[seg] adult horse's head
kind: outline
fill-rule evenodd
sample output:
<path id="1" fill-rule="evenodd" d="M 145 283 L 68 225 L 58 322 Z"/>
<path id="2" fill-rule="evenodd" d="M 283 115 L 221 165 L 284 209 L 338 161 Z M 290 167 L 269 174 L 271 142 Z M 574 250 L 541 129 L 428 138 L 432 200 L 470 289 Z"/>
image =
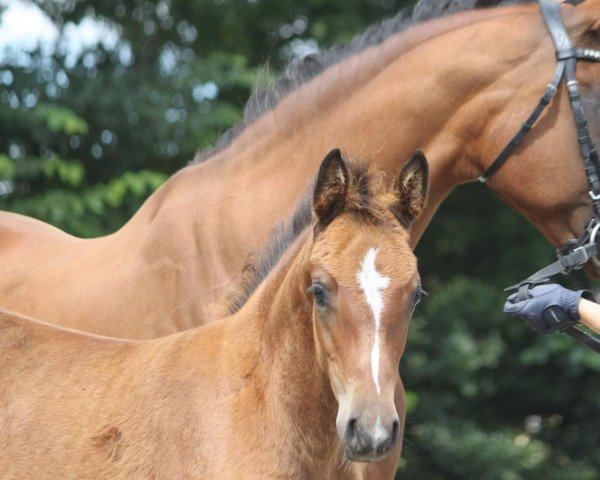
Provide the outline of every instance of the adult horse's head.
<path id="1" fill-rule="evenodd" d="M 590 191 L 578 138 L 578 133 L 566 86 L 570 78 L 563 78 L 550 105 L 505 165 L 489 179 L 489 186 L 502 198 L 531 221 L 550 240 L 557 246 L 581 235 L 585 224 L 592 214 Z M 507 15 L 504 22 L 508 28 L 524 31 L 523 44 L 536 45 L 526 56 L 513 55 L 508 61 L 512 66 L 505 75 L 506 81 L 514 85 L 508 97 L 504 99 L 505 107 L 492 121 L 482 140 L 486 154 L 480 167 L 482 171 L 490 166 L 494 158 L 508 142 L 535 106 L 535 99 L 540 97 L 544 89 L 543 82 L 549 82 L 557 65 L 555 44 L 537 6 L 529 10 L 515 10 L 515 15 Z M 565 4 L 560 9 L 560 16 L 574 48 L 600 50 L 600 0 L 588 0 L 577 6 Z M 582 60 L 577 62 L 576 75 L 592 139 L 598 144 L 600 140 L 600 63 Z M 558 39 L 566 36 L 559 32 Z"/>
<path id="2" fill-rule="evenodd" d="M 311 293 L 314 298 L 312 317 L 319 362 L 329 378 L 339 405 L 336 426 L 346 454 L 351 460 L 372 461 L 379 459 L 397 444 L 402 434 L 405 414 L 404 392 L 398 376 L 398 366 L 406 341 L 409 320 L 421 293 L 417 263 L 409 244 L 409 227 L 422 210 L 426 197 L 428 169 L 424 155 L 418 151 L 404 167 L 391 191 L 385 188 L 381 178 L 367 173 L 350 174 L 337 149 L 327 156 L 320 169 L 314 195 L 314 243 L 310 259 Z M 402 409 L 398 412 L 395 405 L 394 393 L 403 397 L 395 401 Z"/>

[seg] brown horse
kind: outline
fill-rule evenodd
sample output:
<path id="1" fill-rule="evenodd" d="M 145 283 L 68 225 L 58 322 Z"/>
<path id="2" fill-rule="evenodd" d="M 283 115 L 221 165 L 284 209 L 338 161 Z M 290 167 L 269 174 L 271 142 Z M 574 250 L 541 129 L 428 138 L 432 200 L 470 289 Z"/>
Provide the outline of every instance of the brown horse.
<path id="1" fill-rule="evenodd" d="M 128 341 L 90 335 L 36 321 L 4 311 L 0 313 L 0 478 L 5 479 L 140 479 L 363 478 L 356 469 L 364 467 L 344 460 L 375 461 L 394 451 L 388 460 L 371 465 L 373 473 L 388 471 L 377 478 L 392 478 L 400 448 L 405 413 L 403 389 L 396 371 L 406 342 L 408 323 L 420 294 L 420 281 L 407 230 L 422 210 L 427 188 L 427 162 L 419 152 L 411 158 L 390 191 L 380 177 L 361 168 L 347 168 L 337 149 L 323 160 L 312 198 L 312 215 L 303 215 L 306 228 L 288 225 L 297 232 L 274 238 L 281 260 L 267 259 L 276 264 L 239 310 L 226 319 L 196 329 L 153 340 Z M 398 388 L 403 397 L 397 412 L 393 394 Z"/>
<path id="2" fill-rule="evenodd" d="M 373 159 L 392 179 L 413 150 L 423 147 L 430 159 L 430 199 L 423 214 L 411 232 L 411 243 L 415 245 L 442 200 L 456 185 L 476 179 L 527 117 L 550 78 L 555 65 L 554 49 L 536 4 L 465 12 L 406 28 L 401 15 L 369 30 L 348 46 L 293 65 L 282 83 L 296 87 L 291 91 L 260 92 L 249 104 L 246 124 L 233 139 L 228 136 L 206 161 L 182 169 L 151 197 L 125 227 L 110 236 L 89 240 L 77 239 L 36 220 L 8 213 L 0 215 L 1 306 L 55 323 L 97 333 L 130 338 L 147 338 L 180 331 L 212 320 L 210 305 L 222 299 L 229 286 L 237 282 L 248 252 L 264 246 L 273 224 L 287 215 L 304 192 L 316 165 L 314 161 L 330 149 L 332 139 L 350 156 Z M 571 112 L 563 85 L 552 105 L 503 169 L 488 182 L 498 195 L 537 226 L 555 246 L 579 234 L 591 209 Z M 576 46 L 600 47 L 600 0 L 588 0 L 579 6 L 563 5 L 563 19 Z M 588 102 L 600 100 L 600 65 L 580 63 L 577 76 Z M 256 109 L 264 104 L 271 106 L 266 112 Z M 315 76 L 315 64 L 323 71 Z"/>

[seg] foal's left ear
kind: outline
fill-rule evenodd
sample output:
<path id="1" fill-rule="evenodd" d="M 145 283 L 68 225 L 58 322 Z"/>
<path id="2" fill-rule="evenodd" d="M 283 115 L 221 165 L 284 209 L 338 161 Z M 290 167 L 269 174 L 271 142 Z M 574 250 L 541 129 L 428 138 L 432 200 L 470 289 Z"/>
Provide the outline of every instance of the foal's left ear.
<path id="1" fill-rule="evenodd" d="M 346 195 L 348 187 L 348 170 L 343 160 L 339 149 L 335 149 L 327 154 L 320 167 L 318 174 L 314 193 L 313 208 L 321 226 L 326 226 L 338 215 L 343 211 L 346 201 Z"/>
<path id="2" fill-rule="evenodd" d="M 426 200 L 428 187 L 428 165 L 427 160 L 422 151 L 417 150 L 403 167 L 395 184 L 395 191 L 398 201 L 394 207 L 394 213 L 400 222 L 405 228 L 409 228 L 417 217 L 421 214 Z"/>

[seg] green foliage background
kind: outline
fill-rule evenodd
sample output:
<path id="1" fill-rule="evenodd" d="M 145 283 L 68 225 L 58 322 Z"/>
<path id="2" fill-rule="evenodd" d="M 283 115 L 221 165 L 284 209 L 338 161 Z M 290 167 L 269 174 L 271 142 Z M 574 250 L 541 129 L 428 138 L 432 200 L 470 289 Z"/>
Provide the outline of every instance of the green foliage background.
<path id="1" fill-rule="evenodd" d="M 156 187 L 193 157 L 196 148 L 210 146 L 221 132 L 240 119 L 243 106 L 260 71 L 268 61 L 273 76 L 293 54 L 306 47 L 322 47 L 348 40 L 365 26 L 414 2 L 395 0 L 308 0 L 301 3 L 288 0 L 149 0 L 86 2 L 71 0 L 35 0 L 59 28 L 87 17 L 107 22 L 120 33 L 116 48 L 92 47 L 76 59 L 59 50 L 50 56 L 42 52 L 46 46 L 28 54 L 5 52 L 0 55 L 0 208 L 39 218 L 79 236 L 88 237 L 110 233 L 122 225 Z M 401 369 L 410 400 L 404 454 L 398 479 L 530 479 L 591 480 L 600 478 L 600 381 L 600 358 L 560 334 L 542 338 L 502 313 L 503 288 L 552 260 L 552 248 L 525 222 L 478 184 L 459 188 L 443 205 L 417 250 L 428 296 L 417 310 Z M 577 277 L 570 285 L 587 281 Z"/>

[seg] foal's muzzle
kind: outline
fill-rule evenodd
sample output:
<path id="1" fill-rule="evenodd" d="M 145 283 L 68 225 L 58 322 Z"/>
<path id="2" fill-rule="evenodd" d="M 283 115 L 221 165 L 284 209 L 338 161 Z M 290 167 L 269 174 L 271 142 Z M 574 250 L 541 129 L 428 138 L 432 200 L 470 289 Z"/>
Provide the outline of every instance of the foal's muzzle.
<path id="1" fill-rule="evenodd" d="M 383 420 L 379 414 L 373 423 L 372 417 L 368 415 L 350 415 L 341 433 L 338 425 L 338 433 L 343 443 L 346 455 L 350 460 L 366 462 L 379 460 L 393 448 L 398 442 L 400 427 L 398 416 L 395 414 Z"/>

